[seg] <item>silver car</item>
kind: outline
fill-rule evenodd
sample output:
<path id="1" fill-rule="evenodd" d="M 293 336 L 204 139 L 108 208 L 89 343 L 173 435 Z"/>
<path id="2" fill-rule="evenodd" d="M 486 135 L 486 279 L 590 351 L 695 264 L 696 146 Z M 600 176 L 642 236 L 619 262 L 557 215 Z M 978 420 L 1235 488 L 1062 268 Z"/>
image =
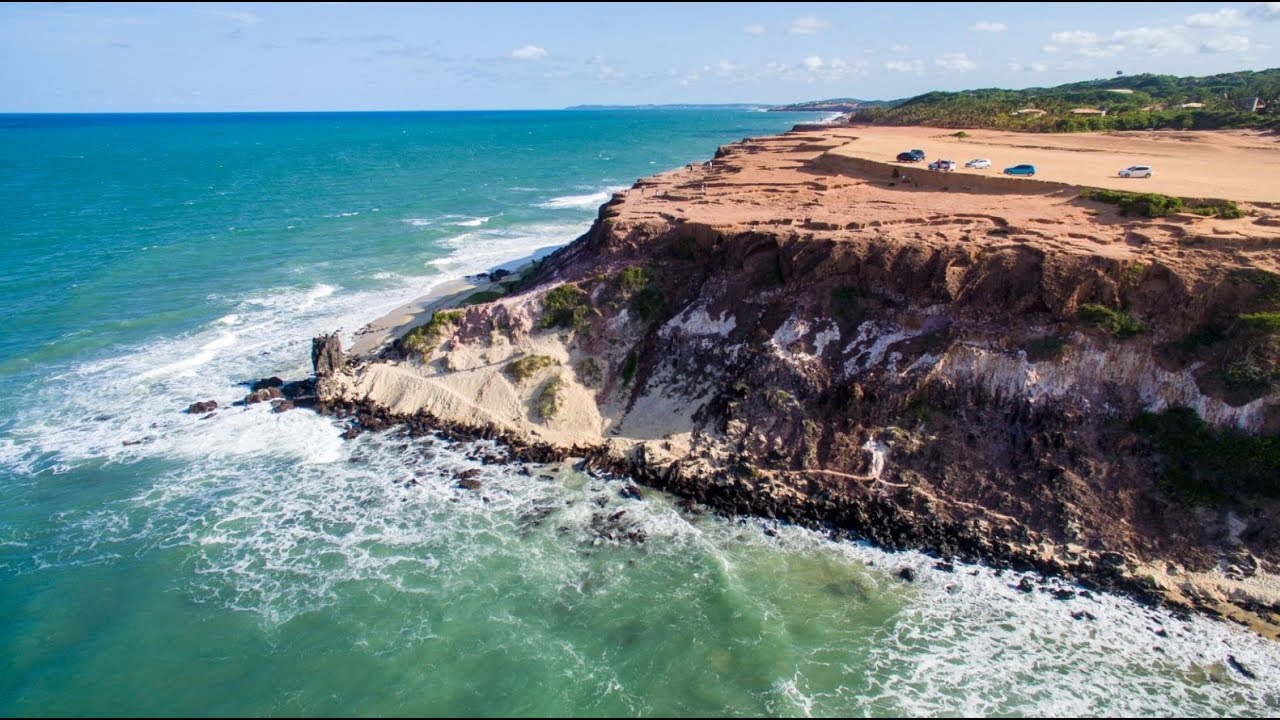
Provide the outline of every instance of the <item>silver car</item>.
<path id="1" fill-rule="evenodd" d="M 1119 177 L 1126 178 L 1149 178 L 1153 176 L 1153 170 L 1150 166 L 1136 165 L 1118 171 Z"/>
<path id="2" fill-rule="evenodd" d="M 979 158 L 968 161 L 965 165 L 966 168 L 979 169 L 987 169 L 991 167 L 991 160 L 983 158 Z"/>

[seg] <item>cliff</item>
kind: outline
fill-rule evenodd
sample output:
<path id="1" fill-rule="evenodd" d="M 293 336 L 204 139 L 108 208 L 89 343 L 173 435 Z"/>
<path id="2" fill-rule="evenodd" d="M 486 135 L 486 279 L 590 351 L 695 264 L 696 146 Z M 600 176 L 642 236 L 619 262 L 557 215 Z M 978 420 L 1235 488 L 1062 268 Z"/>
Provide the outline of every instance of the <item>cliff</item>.
<path id="1" fill-rule="evenodd" d="M 591 231 L 513 281 L 417 327 L 402 327 L 381 346 L 318 381 L 321 408 L 352 417 L 352 433 L 397 422 L 502 438 L 525 457 L 584 456 L 599 469 L 621 472 L 722 511 L 760 514 L 849 532 L 890 548 L 922 548 L 938 555 L 1024 566 L 1247 622 L 1266 634 L 1276 634 L 1280 441 L 1279 213 L 1262 204 L 1235 220 L 1183 215 L 1154 219 L 1120 217 L 1115 207 L 1082 199 L 1073 186 L 1020 179 L 901 171 L 856 155 L 856 131 L 834 127 L 749 140 L 721 148 L 712 162 L 645 178 L 604 205 Z"/>

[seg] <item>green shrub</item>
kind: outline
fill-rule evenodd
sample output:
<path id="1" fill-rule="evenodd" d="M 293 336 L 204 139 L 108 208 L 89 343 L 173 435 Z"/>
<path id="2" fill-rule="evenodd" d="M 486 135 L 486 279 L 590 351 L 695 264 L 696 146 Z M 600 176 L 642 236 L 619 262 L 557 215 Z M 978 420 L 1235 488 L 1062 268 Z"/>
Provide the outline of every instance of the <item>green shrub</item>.
<path id="1" fill-rule="evenodd" d="M 851 325 L 859 325 L 868 318 L 878 306 L 878 302 L 874 295 L 856 286 L 843 286 L 832 289 L 832 312 L 837 319 Z"/>
<path id="2" fill-rule="evenodd" d="M 964 131 L 960 131 L 953 134 L 953 136 L 959 139 L 964 139 L 970 137 L 970 134 Z"/>
<path id="3" fill-rule="evenodd" d="M 463 317 L 463 312 L 459 310 L 443 310 L 433 313 L 431 320 L 426 324 L 413 328 L 401 338 L 400 343 L 402 349 L 406 351 L 426 355 L 438 345 L 446 332 L 459 324 Z"/>
<path id="4" fill-rule="evenodd" d="M 1221 203 L 1196 205 L 1187 208 L 1188 211 L 1203 216 L 1215 216 L 1222 219 L 1238 219 L 1246 216 L 1243 210 L 1236 202 L 1227 200 Z"/>
<path id="5" fill-rule="evenodd" d="M 630 308 L 634 316 L 642 322 L 647 324 L 655 321 L 662 317 L 666 309 L 666 301 L 661 289 L 653 284 L 641 290 L 632 297 L 630 304 Z"/>
<path id="6" fill-rule="evenodd" d="M 562 377 L 557 376 L 545 385 L 540 392 L 537 401 L 537 407 L 540 417 L 545 420 L 550 420 L 558 414 L 564 403 L 563 391 L 567 389 L 568 385 Z"/>
<path id="7" fill-rule="evenodd" d="M 541 370 L 556 364 L 556 360 L 550 356 L 542 355 L 528 355 L 512 361 L 505 366 L 504 371 L 514 379 L 517 384 L 521 384 Z"/>
<path id="8" fill-rule="evenodd" d="M 1143 332 L 1143 326 L 1138 320 L 1125 312 L 1117 311 L 1098 304 L 1083 304 L 1078 309 L 1078 315 L 1081 320 L 1089 323 L 1115 337 L 1128 337 Z"/>
<path id="9" fill-rule="evenodd" d="M 1194 504 L 1207 503 L 1217 504 L 1245 495 L 1280 496 L 1280 436 L 1252 436 L 1232 428 L 1216 429 L 1206 424 L 1190 408 L 1178 407 L 1156 413 L 1145 413 L 1134 422 L 1134 428 L 1154 441 L 1163 458 L 1163 479 L 1168 489 L 1183 500 Z"/>
<path id="10" fill-rule="evenodd" d="M 575 285 L 565 283 L 544 294 L 542 301 L 543 314 L 540 327 L 547 328 L 564 328 L 585 329 L 590 309 L 587 294 Z"/>
<path id="11" fill-rule="evenodd" d="M 630 384 L 636 372 L 638 365 L 638 353 L 633 349 L 625 359 L 621 373 L 621 377 L 624 384 Z"/>
<path id="12" fill-rule="evenodd" d="M 619 272 L 617 278 L 617 285 L 620 291 L 628 295 L 644 288 L 649 285 L 652 280 L 651 272 L 643 265 L 632 265 Z"/>
<path id="13" fill-rule="evenodd" d="M 504 296 L 504 292 L 493 290 L 477 291 L 470 295 L 461 303 L 466 306 L 489 303 Z"/>
<path id="14" fill-rule="evenodd" d="M 1239 326 L 1242 331 L 1252 334 L 1274 334 L 1280 331 L 1280 312 L 1276 311 L 1267 312 L 1247 313 L 1239 315 Z"/>
<path id="15" fill-rule="evenodd" d="M 1081 198 L 1117 205 L 1123 215 L 1139 215 L 1152 218 L 1163 217 L 1183 210 L 1183 201 L 1179 198 L 1153 193 L 1139 193 L 1102 189 L 1085 189 L 1080 194 Z"/>

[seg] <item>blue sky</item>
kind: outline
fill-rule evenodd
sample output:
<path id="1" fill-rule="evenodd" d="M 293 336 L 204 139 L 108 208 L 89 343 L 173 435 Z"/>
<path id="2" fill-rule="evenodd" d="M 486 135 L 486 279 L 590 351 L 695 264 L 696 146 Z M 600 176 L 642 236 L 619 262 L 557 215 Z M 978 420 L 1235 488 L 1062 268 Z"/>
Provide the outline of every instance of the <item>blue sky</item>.
<path id="1" fill-rule="evenodd" d="M 787 102 L 841 96 L 887 99 L 938 89 L 1049 85 L 1125 73 L 1203 74 L 1280 66 L 1280 2 L 1259 3 L 1068 3 L 770 4 L 423 4 L 377 3 L 3 4 L 0 16 L 0 112 L 60 112 L 552 108 L 584 103 Z"/>

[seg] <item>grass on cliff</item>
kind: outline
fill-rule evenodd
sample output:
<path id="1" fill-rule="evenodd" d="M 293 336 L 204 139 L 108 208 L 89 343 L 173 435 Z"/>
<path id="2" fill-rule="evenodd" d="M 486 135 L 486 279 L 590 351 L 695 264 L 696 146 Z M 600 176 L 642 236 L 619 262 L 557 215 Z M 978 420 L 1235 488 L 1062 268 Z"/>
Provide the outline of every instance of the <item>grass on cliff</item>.
<path id="1" fill-rule="evenodd" d="M 614 307 L 621 307 L 622 303 L 626 303 L 633 317 L 643 323 L 647 324 L 657 321 L 665 314 L 667 306 L 665 294 L 650 268 L 642 265 L 632 265 L 619 272 L 614 281 Z"/>
<path id="2" fill-rule="evenodd" d="M 414 328 L 401 338 L 400 345 L 407 352 L 426 355 L 438 345 L 445 333 L 458 325 L 463 317 L 463 312 L 459 310 L 444 310 L 433 313 L 431 320 L 425 324 Z"/>
<path id="3" fill-rule="evenodd" d="M 592 308 L 587 295 L 582 289 L 572 284 L 563 284 L 544 294 L 542 301 L 543 316 L 540 323 L 542 328 L 571 328 L 580 331 L 586 329 Z"/>
<path id="4" fill-rule="evenodd" d="M 1181 198 L 1154 193 L 1141 193 L 1103 189 L 1086 189 L 1080 192 L 1080 198 L 1116 205 L 1123 215 L 1136 215 L 1151 218 L 1157 218 L 1184 211 L 1206 216 L 1214 216 L 1226 219 L 1236 219 L 1244 216 L 1244 212 L 1235 201 L 1228 201 L 1187 204 Z"/>
<path id="5" fill-rule="evenodd" d="M 568 389 L 568 384 L 562 377 L 558 376 L 547 383 L 540 392 L 537 399 L 537 407 L 540 417 L 544 420 L 553 419 L 563 407 L 564 401 L 563 392 Z"/>
<path id="6" fill-rule="evenodd" d="M 521 384 L 541 370 L 556 364 L 556 360 L 550 356 L 542 355 L 528 355 L 512 361 L 505 366 L 504 370 L 517 384 Z"/>
<path id="7" fill-rule="evenodd" d="M 1280 497 L 1280 436 L 1252 436 L 1232 428 L 1213 428 L 1200 419 L 1192 409 L 1177 406 L 1158 413 L 1145 413 L 1134 421 L 1134 429 L 1154 442 L 1162 461 L 1162 479 L 1168 491 L 1182 501 L 1191 504 L 1220 504 L 1253 496 Z"/>
<path id="8" fill-rule="evenodd" d="M 493 290 L 486 290 L 473 293 L 463 300 L 462 304 L 466 306 L 482 304 L 492 302 L 504 296 L 505 292 Z"/>
<path id="9" fill-rule="evenodd" d="M 1082 320 L 1115 337 L 1122 338 L 1140 334 L 1144 329 L 1142 323 L 1126 312 L 1114 310 L 1098 304 L 1082 304 L 1078 309 L 1078 317 Z"/>

